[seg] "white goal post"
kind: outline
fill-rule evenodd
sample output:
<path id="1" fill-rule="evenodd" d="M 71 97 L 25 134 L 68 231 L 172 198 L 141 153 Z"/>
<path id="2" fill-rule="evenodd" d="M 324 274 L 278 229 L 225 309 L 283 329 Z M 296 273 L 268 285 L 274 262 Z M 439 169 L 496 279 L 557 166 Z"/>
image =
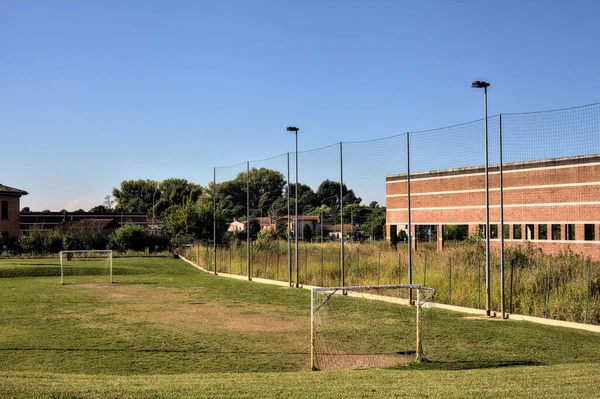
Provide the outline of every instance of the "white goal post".
<path id="1" fill-rule="evenodd" d="M 113 257 L 113 250 L 64 250 L 59 253 L 61 272 L 61 285 L 65 284 L 64 280 L 65 274 L 65 264 L 74 258 L 91 260 L 89 259 L 106 259 L 108 271 L 109 284 L 113 284 L 113 275 L 112 271 Z"/>
<path id="2" fill-rule="evenodd" d="M 358 286 L 312 288 L 311 300 L 311 370 L 323 370 L 390 367 L 421 361 L 423 357 L 422 336 L 422 308 L 425 303 L 432 302 L 436 290 L 415 284 Z"/>

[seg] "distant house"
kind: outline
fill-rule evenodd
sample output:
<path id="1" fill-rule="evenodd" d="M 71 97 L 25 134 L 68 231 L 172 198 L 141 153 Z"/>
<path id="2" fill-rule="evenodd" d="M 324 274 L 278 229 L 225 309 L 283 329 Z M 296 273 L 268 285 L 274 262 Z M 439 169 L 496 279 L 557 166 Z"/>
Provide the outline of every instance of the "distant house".
<path id="1" fill-rule="evenodd" d="M 260 222 L 261 231 L 264 230 L 274 230 L 276 229 L 276 225 L 271 217 L 257 217 L 259 218 L 255 218 Z"/>
<path id="2" fill-rule="evenodd" d="M 350 224 L 344 224 L 342 229 L 342 224 L 338 224 L 334 225 L 328 226 L 324 229 L 327 235 L 332 239 L 339 240 L 343 233 L 344 234 L 346 235 L 352 232 L 352 225 Z"/>
<path id="3" fill-rule="evenodd" d="M 227 231 L 232 232 L 242 231 L 245 230 L 245 222 L 241 222 L 234 219 L 233 222 L 230 223 Z"/>
<path id="4" fill-rule="evenodd" d="M 9 239 L 18 238 L 19 234 L 20 214 L 20 197 L 29 194 L 25 191 L 0 184 L 0 235 L 3 239 L 4 245 L 8 244 Z"/>
<path id="5" fill-rule="evenodd" d="M 298 238 L 302 240 L 303 238 L 304 226 L 308 225 L 310 228 L 313 235 L 318 234 L 320 226 L 321 219 L 317 216 L 310 216 L 298 215 Z M 295 219 L 295 215 L 290 215 L 290 221 L 289 230 L 293 236 L 294 232 Z M 287 216 L 283 216 L 278 219 L 278 221 L 283 221 L 287 222 L 288 218 Z"/>

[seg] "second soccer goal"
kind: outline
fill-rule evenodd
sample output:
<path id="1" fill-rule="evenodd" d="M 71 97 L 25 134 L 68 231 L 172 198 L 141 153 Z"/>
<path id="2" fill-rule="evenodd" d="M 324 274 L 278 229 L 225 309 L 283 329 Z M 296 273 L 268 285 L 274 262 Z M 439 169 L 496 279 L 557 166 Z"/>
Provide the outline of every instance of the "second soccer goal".
<path id="1" fill-rule="evenodd" d="M 112 284 L 113 280 L 112 260 L 113 258 L 111 250 L 66 250 L 59 253 L 61 273 L 61 284 L 78 284 L 87 283 Z"/>

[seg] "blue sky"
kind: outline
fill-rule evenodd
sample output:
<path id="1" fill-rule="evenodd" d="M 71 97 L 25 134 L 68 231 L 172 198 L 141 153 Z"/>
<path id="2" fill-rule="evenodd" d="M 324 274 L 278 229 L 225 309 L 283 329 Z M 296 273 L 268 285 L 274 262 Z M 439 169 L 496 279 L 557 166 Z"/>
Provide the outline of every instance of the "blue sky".
<path id="1" fill-rule="evenodd" d="M 284 131 L 289 124 L 301 127 L 301 149 L 311 149 L 342 141 L 368 140 L 400 133 L 451 125 L 482 118 L 482 93 L 469 88 L 472 80 L 486 80 L 493 83 L 489 90 L 489 114 L 562 108 L 600 101 L 600 1 L 582 1 L 355 1 L 351 0 L 291 1 L 0 1 L 0 129 L 2 140 L 0 183 L 29 191 L 20 204 L 33 210 L 90 209 L 123 180 L 180 177 L 205 185 L 212 178 L 213 166 L 229 165 L 294 151 L 294 138 Z"/>

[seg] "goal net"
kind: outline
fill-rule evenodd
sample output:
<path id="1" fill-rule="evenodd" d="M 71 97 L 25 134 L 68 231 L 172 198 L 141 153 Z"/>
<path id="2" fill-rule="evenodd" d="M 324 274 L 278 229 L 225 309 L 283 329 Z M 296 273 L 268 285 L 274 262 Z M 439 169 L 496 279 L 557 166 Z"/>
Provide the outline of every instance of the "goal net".
<path id="1" fill-rule="evenodd" d="M 91 283 L 108 283 L 112 284 L 113 280 L 112 275 L 112 250 L 69 250 L 59 252 L 61 271 L 61 285 L 67 281 L 72 284 Z"/>
<path id="2" fill-rule="evenodd" d="M 311 369 L 319 370 L 385 368 L 417 362 L 423 359 L 423 346 L 422 337 L 423 323 L 422 314 L 425 304 L 433 301 L 435 290 L 415 284 L 411 285 L 365 286 L 313 288 L 311 302 Z"/>

